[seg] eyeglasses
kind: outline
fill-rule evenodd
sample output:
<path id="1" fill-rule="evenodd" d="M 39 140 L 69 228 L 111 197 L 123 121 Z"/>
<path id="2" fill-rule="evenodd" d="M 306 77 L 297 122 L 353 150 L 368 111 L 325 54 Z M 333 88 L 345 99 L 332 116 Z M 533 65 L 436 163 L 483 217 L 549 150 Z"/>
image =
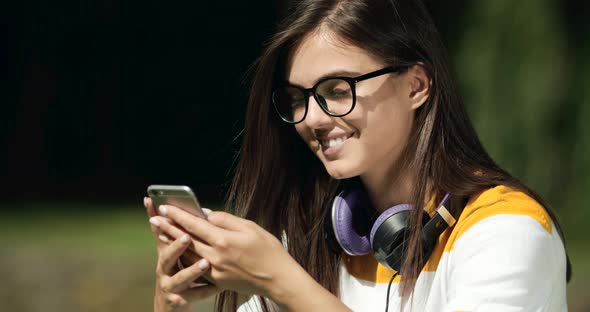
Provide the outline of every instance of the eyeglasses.
<path id="1" fill-rule="evenodd" d="M 320 80 L 311 88 L 306 89 L 291 85 L 287 85 L 276 88 L 272 93 L 272 102 L 278 114 L 283 121 L 292 124 L 296 124 L 304 120 L 308 110 L 310 92 L 314 98 L 324 112 L 329 115 L 335 117 L 342 117 L 348 114 L 354 109 L 356 102 L 356 94 L 355 87 L 356 83 L 379 76 L 390 73 L 398 72 L 406 68 L 406 66 L 391 66 L 356 77 L 327 77 Z"/>

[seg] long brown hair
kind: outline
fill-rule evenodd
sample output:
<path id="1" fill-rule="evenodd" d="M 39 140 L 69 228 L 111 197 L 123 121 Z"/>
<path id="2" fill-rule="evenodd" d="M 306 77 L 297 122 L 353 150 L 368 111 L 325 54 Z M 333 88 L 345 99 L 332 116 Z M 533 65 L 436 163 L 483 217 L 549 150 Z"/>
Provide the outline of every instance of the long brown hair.
<path id="1" fill-rule="evenodd" d="M 410 216 L 411 230 L 403 264 L 402 293 L 407 296 L 412 290 L 423 263 L 420 236 L 425 197 L 432 193 L 439 199 L 448 191 L 455 197 L 455 202 L 465 202 L 472 196 L 486 189 L 499 185 L 505 185 L 524 191 L 546 208 L 562 237 L 562 232 L 555 215 L 539 196 L 496 164 L 484 149 L 469 119 L 452 77 L 445 49 L 429 13 L 421 1 L 413 0 L 306 0 L 293 2 L 276 33 L 268 43 L 254 68 L 242 145 L 227 203 L 237 215 L 257 222 L 279 239 L 286 233 L 289 253 L 315 280 L 337 296 L 340 256 L 329 251 L 323 230 L 323 216 L 341 183 L 328 175 L 322 164 L 299 137 L 292 126 L 282 122 L 274 111 L 270 96 L 273 85 L 285 79 L 284 73 L 288 56 L 306 36 L 320 27 L 324 27 L 351 45 L 362 47 L 369 53 L 389 65 L 422 65 L 428 73 L 432 81 L 429 99 L 415 113 L 414 128 L 406 149 L 407 164 L 417 173 L 412 200 L 415 207 Z M 223 292 L 218 299 L 217 311 L 236 310 L 237 296 L 234 292 Z M 451 205 L 452 214 L 459 216 L 463 209 L 463 204 Z M 570 277 L 570 265 L 568 260 L 567 281 Z"/>

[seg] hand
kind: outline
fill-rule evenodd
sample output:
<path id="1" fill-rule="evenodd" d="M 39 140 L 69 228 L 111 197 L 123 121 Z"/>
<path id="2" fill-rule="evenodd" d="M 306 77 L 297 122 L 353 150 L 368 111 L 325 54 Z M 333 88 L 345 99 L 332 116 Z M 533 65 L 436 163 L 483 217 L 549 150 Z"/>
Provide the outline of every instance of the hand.
<path id="1" fill-rule="evenodd" d="M 207 216 L 208 220 L 196 217 L 174 206 L 162 205 L 160 209 L 160 215 L 168 217 L 172 223 L 161 223 L 160 230 L 166 234 L 175 237 L 173 233 L 179 231 L 178 225 L 193 237 L 192 246 L 196 253 L 209 261 L 211 265 L 210 277 L 217 286 L 223 289 L 233 290 L 243 294 L 257 294 L 273 298 L 273 291 L 282 287 L 277 287 L 279 283 L 285 283 L 290 280 L 288 275 L 295 271 L 303 270 L 289 254 L 278 239 L 253 222 L 224 212 L 212 212 Z"/>
<path id="2" fill-rule="evenodd" d="M 212 212 L 207 215 L 207 220 L 194 216 L 174 206 L 162 205 L 160 209 L 160 218 L 168 217 L 169 222 L 161 222 L 159 227 L 162 232 L 172 237 L 176 237 L 184 231 L 192 236 L 191 248 L 199 255 L 210 262 L 211 270 L 207 276 L 218 288 L 232 290 L 245 295 L 256 294 L 270 298 L 284 311 L 351 311 L 339 299 L 316 282 L 288 253 L 278 239 L 253 222 L 222 212 Z"/>
<path id="3" fill-rule="evenodd" d="M 181 311 L 189 307 L 192 302 L 206 298 L 219 292 L 220 290 L 217 286 L 210 285 L 191 288 L 190 285 L 195 279 L 203 275 L 209 268 L 209 261 L 202 259 L 179 271 L 176 265 L 177 261 L 182 254 L 187 252 L 187 248 L 190 244 L 191 239 L 187 234 L 176 232 L 177 237 L 173 242 L 159 230 L 158 225 L 165 220 L 156 216 L 151 200 L 148 198 L 144 198 L 144 205 L 145 205 L 152 224 L 151 228 L 157 243 L 158 259 L 156 271 L 156 285 L 154 301 L 154 307 L 155 311 Z M 193 256 L 187 256 L 193 259 L 196 254 L 192 253 Z"/>

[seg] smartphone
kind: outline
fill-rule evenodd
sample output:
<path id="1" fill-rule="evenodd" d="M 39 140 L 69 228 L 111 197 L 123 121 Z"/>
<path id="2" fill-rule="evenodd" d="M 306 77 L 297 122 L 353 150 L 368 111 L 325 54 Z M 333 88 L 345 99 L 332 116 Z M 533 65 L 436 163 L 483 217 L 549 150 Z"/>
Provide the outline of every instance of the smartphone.
<path id="1" fill-rule="evenodd" d="M 178 207 L 193 215 L 206 219 L 206 217 L 194 193 L 190 187 L 182 185 L 150 185 L 147 190 L 148 195 L 150 196 L 156 209 L 161 205 L 170 205 Z"/>
<path id="2" fill-rule="evenodd" d="M 148 195 L 151 198 L 156 209 L 161 205 L 173 205 L 191 214 L 201 218 L 206 219 L 206 217 L 194 193 L 190 187 L 182 185 L 150 185 L 147 190 Z M 195 287 L 213 284 L 212 282 L 208 280 L 205 276 L 201 276 L 194 281 L 191 285 L 191 287 Z M 177 263 L 180 268 L 184 267 L 180 258 Z"/>

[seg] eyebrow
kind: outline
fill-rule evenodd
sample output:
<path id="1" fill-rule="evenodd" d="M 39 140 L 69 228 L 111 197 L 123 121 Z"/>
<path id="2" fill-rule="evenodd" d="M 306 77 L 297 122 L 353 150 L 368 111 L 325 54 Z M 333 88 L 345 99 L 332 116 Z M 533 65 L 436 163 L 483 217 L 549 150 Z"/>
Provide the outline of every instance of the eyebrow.
<path id="1" fill-rule="evenodd" d="M 339 77 L 348 77 L 353 78 L 362 75 L 362 73 L 352 71 L 342 70 L 336 70 L 329 72 L 325 73 L 319 77 L 313 82 L 312 86 L 316 84 L 320 81 L 326 78 Z M 287 80 L 287 84 L 300 87 L 305 89 L 302 85 L 290 82 L 291 81 Z"/>

